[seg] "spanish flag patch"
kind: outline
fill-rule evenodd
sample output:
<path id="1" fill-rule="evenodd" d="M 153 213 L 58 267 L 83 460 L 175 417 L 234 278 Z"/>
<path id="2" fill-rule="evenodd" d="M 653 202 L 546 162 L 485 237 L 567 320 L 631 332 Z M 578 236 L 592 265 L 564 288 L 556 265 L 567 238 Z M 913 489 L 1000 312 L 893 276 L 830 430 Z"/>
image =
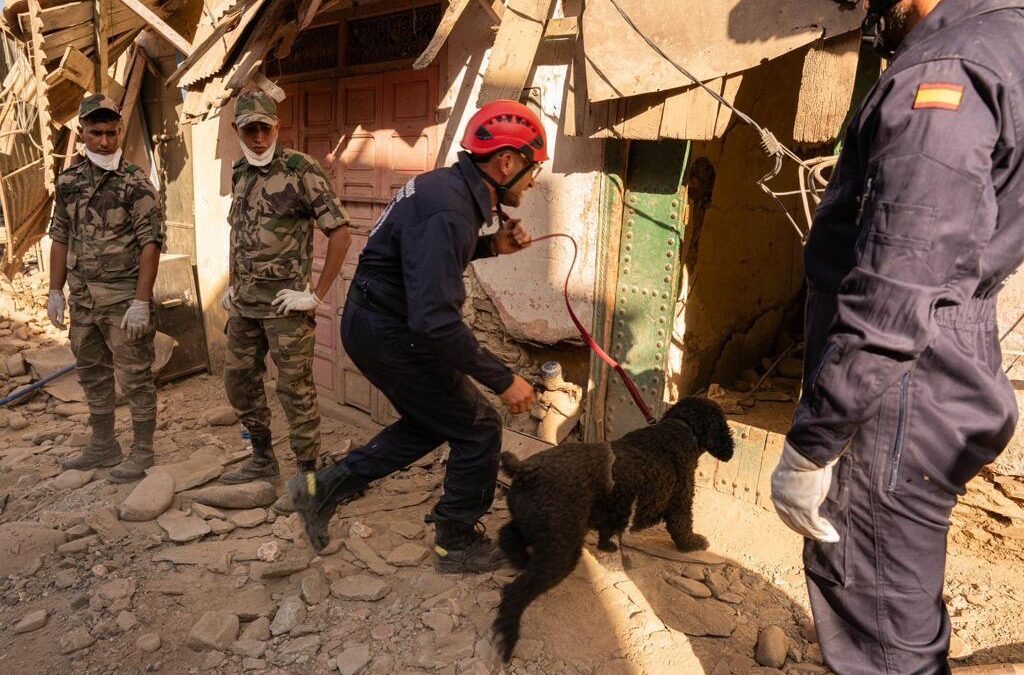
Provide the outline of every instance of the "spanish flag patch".
<path id="1" fill-rule="evenodd" d="M 953 111 L 960 110 L 965 88 L 961 85 L 942 83 L 923 83 L 919 85 L 913 108 L 917 109 L 939 109 Z"/>

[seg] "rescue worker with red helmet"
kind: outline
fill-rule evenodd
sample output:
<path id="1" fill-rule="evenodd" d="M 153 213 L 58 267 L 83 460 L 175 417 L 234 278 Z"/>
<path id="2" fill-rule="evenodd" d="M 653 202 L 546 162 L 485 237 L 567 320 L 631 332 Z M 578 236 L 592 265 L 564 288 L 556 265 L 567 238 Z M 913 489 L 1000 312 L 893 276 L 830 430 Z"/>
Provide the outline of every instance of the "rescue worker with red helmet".
<path id="1" fill-rule="evenodd" d="M 504 564 L 500 550 L 474 526 L 492 504 L 498 472 L 503 420 L 469 378 L 497 393 L 512 413 L 528 412 L 533 402 L 533 388 L 479 343 L 461 315 L 466 294 L 462 275 L 472 260 L 519 252 L 532 242 L 518 219 L 505 217 L 502 206 L 518 206 L 548 157 L 545 131 L 535 113 L 518 102 L 503 100 L 484 105 L 468 122 L 457 164 L 414 177 L 392 199 L 375 225 L 360 256 L 343 315 L 341 333 L 346 354 L 374 386 L 382 391 L 402 417 L 336 465 L 314 473 L 299 474 L 290 484 L 290 493 L 314 549 L 321 550 L 328 542 L 327 526 L 338 505 L 358 496 L 370 483 L 406 467 L 447 441 L 451 451 L 444 480 L 444 493 L 432 512 L 438 572 L 487 572 Z M 494 234 L 483 236 L 479 231 L 494 220 L 496 210 L 500 226 Z"/>

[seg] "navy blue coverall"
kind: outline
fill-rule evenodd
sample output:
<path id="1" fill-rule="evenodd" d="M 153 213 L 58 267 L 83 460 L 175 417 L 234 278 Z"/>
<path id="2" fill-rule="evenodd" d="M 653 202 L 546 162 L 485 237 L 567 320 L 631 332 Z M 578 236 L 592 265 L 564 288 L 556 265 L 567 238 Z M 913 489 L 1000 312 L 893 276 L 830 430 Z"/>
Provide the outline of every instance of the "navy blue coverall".
<path id="1" fill-rule="evenodd" d="M 817 632 L 827 665 L 841 675 L 946 673 L 950 623 L 942 598 L 949 516 L 966 483 L 1006 447 L 1018 419 L 1013 390 L 1002 370 L 996 318 L 996 294 L 1024 257 L 1024 3 L 1020 0 L 943 0 L 908 36 L 849 127 L 839 163 L 816 215 L 804 257 L 808 282 L 804 392 L 787 439 L 802 454 L 821 466 L 839 456 L 828 498 L 821 511 L 842 536 L 838 544 L 805 541 L 804 561 Z"/>
<path id="2" fill-rule="evenodd" d="M 359 261 L 343 316 L 341 332 L 346 353 L 372 384 L 382 391 L 402 417 L 344 460 L 349 472 L 370 482 L 407 466 L 447 440 L 451 450 L 444 483 L 444 495 L 435 509 L 436 515 L 471 526 L 492 506 L 502 437 L 502 419 L 469 378 L 500 394 L 513 384 L 514 374 L 481 345 L 461 317 L 466 292 L 462 275 L 472 260 L 493 255 L 490 236 L 479 236 L 480 228 L 491 221 L 491 200 L 488 189 L 467 153 L 461 152 L 457 165 L 428 172 L 409 181 L 390 203 L 372 231 Z"/>

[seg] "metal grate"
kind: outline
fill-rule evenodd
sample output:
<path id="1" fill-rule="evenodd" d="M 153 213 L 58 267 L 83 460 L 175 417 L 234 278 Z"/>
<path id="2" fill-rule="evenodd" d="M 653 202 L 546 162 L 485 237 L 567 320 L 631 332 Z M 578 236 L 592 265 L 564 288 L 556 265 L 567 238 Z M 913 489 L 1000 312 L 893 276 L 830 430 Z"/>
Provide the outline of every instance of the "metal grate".
<path id="1" fill-rule="evenodd" d="M 348 39 L 346 47 L 346 66 L 354 66 L 415 58 L 427 47 L 439 24 L 443 12 L 441 5 L 437 4 L 361 19 L 353 19 L 348 22 Z"/>

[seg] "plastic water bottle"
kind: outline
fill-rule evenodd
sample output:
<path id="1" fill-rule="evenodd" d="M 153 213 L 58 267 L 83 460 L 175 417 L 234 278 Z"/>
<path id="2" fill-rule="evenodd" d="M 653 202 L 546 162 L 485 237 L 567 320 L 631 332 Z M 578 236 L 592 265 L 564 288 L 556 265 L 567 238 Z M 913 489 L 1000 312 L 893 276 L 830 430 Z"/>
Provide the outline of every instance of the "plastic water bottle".
<path id="1" fill-rule="evenodd" d="M 253 446 L 251 440 L 251 435 L 248 429 L 243 427 L 241 431 L 241 436 L 242 442 L 244 449 L 251 453 L 253 450 Z"/>

